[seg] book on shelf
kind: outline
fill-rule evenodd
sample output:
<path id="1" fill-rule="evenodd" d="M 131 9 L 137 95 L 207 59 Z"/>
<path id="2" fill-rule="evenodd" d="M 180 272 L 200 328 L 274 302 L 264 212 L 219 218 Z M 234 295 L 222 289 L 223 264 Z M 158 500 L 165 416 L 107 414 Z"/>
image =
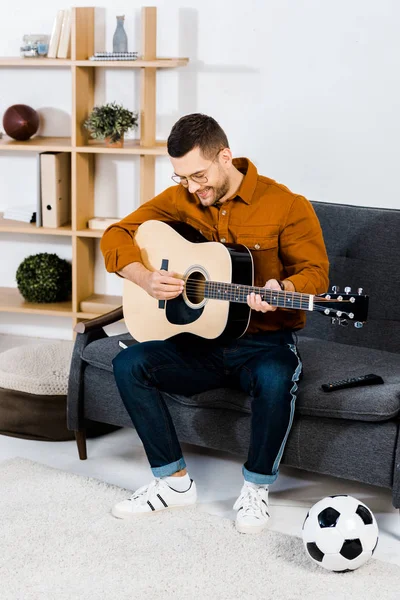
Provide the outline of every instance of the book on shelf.
<path id="1" fill-rule="evenodd" d="M 89 60 L 98 61 L 109 61 L 124 60 L 128 61 L 132 60 L 133 61 L 138 59 L 138 52 L 96 52 L 93 56 L 89 57 Z"/>
<path id="2" fill-rule="evenodd" d="M 104 231 L 107 227 L 121 220 L 120 218 L 97 217 L 92 217 L 94 218 L 89 219 L 87 225 L 89 229 L 94 230 L 100 230 Z"/>
<path id="3" fill-rule="evenodd" d="M 71 219 L 71 160 L 70 153 L 66 152 L 45 152 L 40 154 L 40 190 L 42 214 L 42 227 L 56 228 L 68 223 Z"/>
<path id="4" fill-rule="evenodd" d="M 71 9 L 64 10 L 64 12 L 59 41 L 57 54 L 57 58 L 70 58 L 71 31 L 71 25 L 72 13 Z"/>
<path id="5" fill-rule="evenodd" d="M 133 339 L 127 339 L 123 340 L 119 340 L 119 346 L 124 349 L 128 348 L 128 347 L 133 345 L 137 343 L 137 341 Z"/>
<path id="6" fill-rule="evenodd" d="M 58 49 L 64 16 L 64 10 L 58 10 L 54 21 L 52 31 L 50 36 L 49 45 L 47 56 L 47 58 L 56 58 L 57 56 Z"/>
<path id="7" fill-rule="evenodd" d="M 114 296 L 98 294 L 94 293 L 90 297 L 86 299 L 81 301 L 80 305 L 80 309 L 82 312 L 96 314 L 104 314 L 121 306 L 122 300 L 120 296 Z"/>
<path id="8" fill-rule="evenodd" d="M 2 218 L 6 220 L 12 220 L 19 221 L 27 223 L 34 223 L 36 219 L 36 207 L 30 204 L 30 205 L 21 206 L 13 207 L 7 207 L 3 213 Z"/>

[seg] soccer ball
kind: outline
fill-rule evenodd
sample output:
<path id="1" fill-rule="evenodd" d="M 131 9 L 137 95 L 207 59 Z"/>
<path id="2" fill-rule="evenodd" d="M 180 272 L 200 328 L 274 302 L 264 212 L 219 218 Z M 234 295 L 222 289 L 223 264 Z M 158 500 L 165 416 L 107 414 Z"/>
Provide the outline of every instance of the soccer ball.
<path id="1" fill-rule="evenodd" d="M 376 520 L 373 514 L 367 506 L 354 497 L 346 495 L 337 495 L 324 498 L 313 506 L 308 513 L 302 527 L 302 537 L 306 551 L 311 560 L 326 569 L 337 572 L 352 571 L 363 565 L 371 557 L 375 550 L 378 542 L 378 528 Z"/>

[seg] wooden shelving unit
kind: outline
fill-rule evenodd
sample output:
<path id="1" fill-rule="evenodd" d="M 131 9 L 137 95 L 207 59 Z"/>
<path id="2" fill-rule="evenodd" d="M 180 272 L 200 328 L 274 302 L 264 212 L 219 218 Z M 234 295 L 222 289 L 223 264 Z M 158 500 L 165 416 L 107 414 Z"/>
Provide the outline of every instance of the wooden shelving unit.
<path id="1" fill-rule="evenodd" d="M 72 118 L 71 137 L 35 137 L 25 142 L 18 142 L 5 136 L 0 142 L 0 153 L 10 151 L 33 152 L 58 151 L 71 152 L 71 205 L 72 223 L 56 229 L 38 228 L 34 225 L 0 219 L 0 232 L 14 234 L 64 236 L 70 236 L 72 245 L 72 298 L 70 302 L 51 304 L 32 304 L 25 302 L 16 288 L 0 288 L 0 311 L 68 317 L 72 318 L 72 328 L 80 320 L 91 318 L 115 308 L 118 303 L 118 297 L 94 293 L 94 258 L 96 245 L 103 232 L 87 229 L 87 220 L 94 216 L 95 154 L 106 154 L 137 155 L 140 161 L 140 203 L 149 200 L 155 194 L 155 157 L 167 155 L 166 141 L 156 140 L 156 70 L 162 68 L 174 68 L 184 66 L 188 63 L 188 58 L 157 58 L 156 46 L 157 13 L 155 7 L 142 7 L 142 59 L 135 61 L 90 61 L 89 57 L 94 54 L 94 43 L 95 13 L 94 8 L 72 8 L 71 59 L 23 58 L 5 57 L 0 59 L 0 67 L 11 68 L 42 68 L 63 67 L 71 69 L 72 81 Z M 140 128 L 141 136 L 139 140 L 126 140 L 123 148 L 110 148 L 89 138 L 88 132 L 81 126 L 94 106 L 95 79 L 97 70 L 102 68 L 121 69 L 140 69 L 141 85 Z M 86 300 L 98 306 L 98 310 L 87 312 L 81 311 L 81 303 Z"/>

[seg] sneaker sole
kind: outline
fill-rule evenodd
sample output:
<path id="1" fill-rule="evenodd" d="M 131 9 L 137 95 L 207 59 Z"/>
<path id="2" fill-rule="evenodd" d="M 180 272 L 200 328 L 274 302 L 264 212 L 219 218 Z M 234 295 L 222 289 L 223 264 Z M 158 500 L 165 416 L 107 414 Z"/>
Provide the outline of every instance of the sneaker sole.
<path id="1" fill-rule="evenodd" d="M 189 506 L 193 506 L 197 504 L 197 499 L 194 502 L 182 505 L 174 505 L 158 509 L 154 511 L 151 510 L 147 512 L 137 512 L 127 513 L 118 511 L 118 509 L 112 508 L 111 511 L 112 516 L 119 519 L 127 519 L 138 516 L 142 517 L 149 516 L 168 510 L 185 508 Z"/>
<path id="2" fill-rule="evenodd" d="M 236 529 L 239 533 L 248 534 L 256 534 L 260 533 L 266 528 L 267 528 L 269 523 L 268 522 L 261 525 L 254 525 L 254 526 L 236 523 Z"/>

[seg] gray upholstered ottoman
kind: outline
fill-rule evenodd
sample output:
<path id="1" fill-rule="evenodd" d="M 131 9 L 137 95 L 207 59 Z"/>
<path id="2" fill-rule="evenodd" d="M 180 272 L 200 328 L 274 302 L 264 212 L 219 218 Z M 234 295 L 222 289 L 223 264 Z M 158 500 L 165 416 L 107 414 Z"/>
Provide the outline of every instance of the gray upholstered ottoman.
<path id="1" fill-rule="evenodd" d="M 73 346 L 72 340 L 52 343 L 22 346 L 11 349 L 0 354 L 0 434 L 27 439 L 50 441 L 72 440 L 75 434 L 67 429 L 66 418 L 66 402 L 69 371 Z"/>

